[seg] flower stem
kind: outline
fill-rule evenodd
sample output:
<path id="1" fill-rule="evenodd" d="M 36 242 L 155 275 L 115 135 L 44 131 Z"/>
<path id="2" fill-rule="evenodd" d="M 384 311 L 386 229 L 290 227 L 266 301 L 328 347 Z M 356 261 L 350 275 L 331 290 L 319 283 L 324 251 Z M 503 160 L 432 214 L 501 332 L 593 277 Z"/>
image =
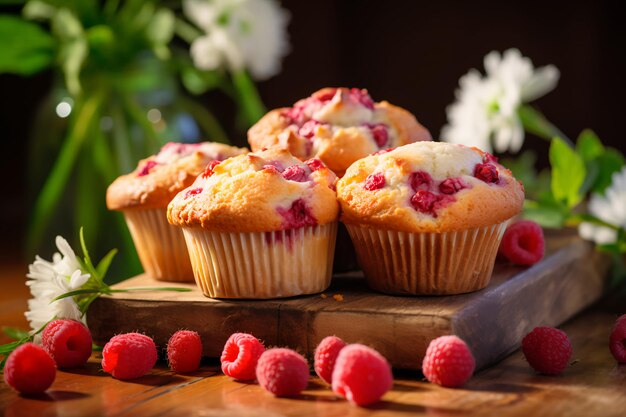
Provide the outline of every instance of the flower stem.
<path id="1" fill-rule="evenodd" d="M 194 40 L 203 34 L 197 29 L 179 17 L 175 19 L 175 24 L 174 28 L 177 35 L 188 43 L 192 43 Z"/>
<path id="2" fill-rule="evenodd" d="M 237 95 L 247 121 L 250 126 L 257 122 L 266 112 L 266 109 L 262 101 L 255 85 L 245 70 L 237 71 L 232 74 L 233 83 L 237 91 Z"/>
<path id="3" fill-rule="evenodd" d="M 526 131 L 549 141 L 555 137 L 559 137 L 571 147 L 574 148 L 574 143 L 557 127 L 553 124 L 539 111 L 530 105 L 524 104 L 518 108 L 518 114 Z"/>

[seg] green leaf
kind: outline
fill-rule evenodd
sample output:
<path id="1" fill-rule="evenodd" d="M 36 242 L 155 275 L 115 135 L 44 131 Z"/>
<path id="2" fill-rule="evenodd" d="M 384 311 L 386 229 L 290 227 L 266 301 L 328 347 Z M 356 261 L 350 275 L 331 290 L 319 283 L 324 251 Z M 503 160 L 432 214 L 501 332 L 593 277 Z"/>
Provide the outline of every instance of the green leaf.
<path id="1" fill-rule="evenodd" d="M 96 269 L 101 279 L 104 279 L 108 270 L 113 259 L 117 253 L 117 249 L 112 249 L 102 258 L 96 267 Z"/>
<path id="2" fill-rule="evenodd" d="M 148 291 L 162 291 L 185 292 L 190 292 L 191 290 L 190 288 L 178 287 L 129 287 L 131 288 L 117 289 L 111 289 L 110 292 L 113 293 L 139 292 Z"/>
<path id="3" fill-rule="evenodd" d="M 87 272 L 94 276 L 98 277 L 97 272 L 91 260 L 84 237 L 84 228 L 80 226 L 79 234 L 79 238 L 84 258 L 84 263 L 87 269 L 86 273 Z"/>
<path id="4" fill-rule="evenodd" d="M 577 153 L 581 156 L 584 161 L 591 161 L 598 157 L 604 153 L 604 147 L 601 142 L 597 136 L 593 131 L 587 129 L 582 131 L 577 140 L 576 147 Z"/>
<path id="5" fill-rule="evenodd" d="M 567 216 L 561 206 L 529 200 L 524 201 L 524 210 L 521 216 L 525 219 L 534 221 L 544 227 L 554 228 L 558 228 L 562 227 Z"/>
<path id="6" fill-rule="evenodd" d="M 18 328 L 12 327 L 3 327 L 3 332 L 9 337 L 15 340 L 20 340 L 24 338 L 26 338 L 30 336 L 29 332 Z"/>
<path id="7" fill-rule="evenodd" d="M 2 345 L 0 345 L 0 355 L 5 355 L 11 352 L 16 348 L 22 344 L 22 340 L 17 341 Z"/>
<path id="8" fill-rule="evenodd" d="M 592 187 L 592 191 L 598 193 L 603 194 L 606 188 L 612 184 L 612 176 L 615 172 L 619 172 L 626 163 L 623 155 L 618 151 L 612 148 L 606 148 L 604 153 L 597 158 L 596 161 L 598 168 L 598 175 Z"/>
<path id="9" fill-rule="evenodd" d="M 95 288 L 93 289 L 81 289 L 68 292 L 60 295 L 51 300 L 50 303 L 63 299 L 70 297 L 73 297 L 78 295 L 102 293 L 104 291 L 100 288 Z"/>
<path id="10" fill-rule="evenodd" d="M 15 16 L 5 15 L 0 15 L 0 44 L 3 45 L 0 55 L 0 73 L 13 73 L 28 76 L 49 67 L 53 63 L 55 55 L 55 41 L 53 37 L 36 24 Z"/>
<path id="11" fill-rule="evenodd" d="M 584 163 L 580 156 L 560 138 L 554 138 L 551 143 L 549 153 L 549 157 L 552 169 L 552 174 L 551 189 L 555 200 L 570 209 L 577 205 L 585 195 L 581 193 L 581 187 L 585 178 L 586 171 Z"/>

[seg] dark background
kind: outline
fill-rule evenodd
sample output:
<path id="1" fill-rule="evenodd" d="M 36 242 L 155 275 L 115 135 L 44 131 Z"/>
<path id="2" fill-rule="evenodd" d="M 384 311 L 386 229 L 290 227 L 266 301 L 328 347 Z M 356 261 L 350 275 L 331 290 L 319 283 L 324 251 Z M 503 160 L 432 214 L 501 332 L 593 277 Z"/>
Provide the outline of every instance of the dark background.
<path id="1" fill-rule="evenodd" d="M 604 143 L 626 151 L 626 141 L 623 133 L 626 61 L 624 13 L 619 1 L 556 2 L 552 1 L 498 2 L 468 1 L 306 1 L 293 0 L 282 2 L 292 15 L 289 27 L 292 51 L 283 62 L 283 70 L 278 76 L 257 85 L 268 109 L 288 105 L 324 86 L 366 87 L 377 102 L 383 99 L 411 110 L 436 138 L 445 122 L 445 107 L 453 101 L 459 78 L 473 67 L 483 71 L 482 58 L 490 51 L 517 47 L 538 66 L 553 64 L 561 70 L 561 79 L 556 90 L 534 103 L 567 135 L 574 138 L 584 128 L 593 127 Z M 0 75 L 0 130 L 2 137 L 0 176 L 3 185 L 0 209 L 0 259 L 19 256 L 28 209 L 25 196 L 26 150 L 35 112 L 52 83 L 52 74 L 45 73 L 29 78 Z M 217 93 L 202 96 L 201 101 L 218 115 L 236 144 L 245 144 L 245 135 L 235 129 L 233 105 Z M 527 137 L 526 145 L 540 152 L 540 164 L 547 164 L 547 143 L 537 138 Z"/>

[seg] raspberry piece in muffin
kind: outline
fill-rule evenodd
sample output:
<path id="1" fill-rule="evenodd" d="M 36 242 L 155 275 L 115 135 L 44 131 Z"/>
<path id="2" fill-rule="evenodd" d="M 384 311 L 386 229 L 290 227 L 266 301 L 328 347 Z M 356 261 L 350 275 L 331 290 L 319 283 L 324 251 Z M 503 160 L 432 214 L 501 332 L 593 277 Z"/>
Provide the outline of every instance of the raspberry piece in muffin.
<path id="1" fill-rule="evenodd" d="M 377 190 L 383 188 L 385 185 L 385 178 L 383 173 L 379 172 L 370 175 L 367 177 L 364 185 L 365 190 L 372 191 Z"/>

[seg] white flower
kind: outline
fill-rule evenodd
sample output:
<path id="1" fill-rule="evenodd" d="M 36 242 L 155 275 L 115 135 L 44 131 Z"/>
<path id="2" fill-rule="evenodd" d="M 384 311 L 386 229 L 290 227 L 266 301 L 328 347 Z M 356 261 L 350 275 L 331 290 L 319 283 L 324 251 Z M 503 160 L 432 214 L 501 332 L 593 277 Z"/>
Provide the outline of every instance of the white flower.
<path id="1" fill-rule="evenodd" d="M 212 70 L 224 66 L 233 71 L 248 69 L 255 79 L 266 79 L 278 73 L 281 68 L 281 60 L 289 50 L 286 27 L 289 19 L 288 13 L 274 0 L 184 0 L 183 10 L 189 19 L 206 33 L 191 44 L 191 54 L 196 66 L 201 69 Z"/>
<path id="2" fill-rule="evenodd" d="M 605 222 L 618 227 L 626 229 L 626 166 L 621 171 L 613 174 L 611 184 L 605 191 L 605 195 L 593 194 L 590 200 L 589 207 L 589 211 L 592 215 Z M 610 228 L 589 223 L 582 223 L 579 227 L 579 234 L 585 239 L 592 240 L 599 244 L 606 244 L 615 243 L 617 239 L 617 231 Z"/>
<path id="3" fill-rule="evenodd" d="M 80 264 L 74 252 L 66 240 L 57 235 L 56 242 L 57 247 L 61 253 L 54 253 L 52 263 L 37 256 L 34 263 L 29 266 L 28 280 L 26 284 L 30 287 L 31 294 L 33 298 L 28 301 L 29 311 L 25 315 L 31 327 L 35 332 L 53 318 L 65 318 L 85 321 L 84 320 L 72 296 L 51 302 L 57 297 L 65 293 L 79 289 L 88 281 L 91 275 L 83 273 L 80 268 Z"/>
<path id="4" fill-rule="evenodd" d="M 523 57 L 518 49 L 508 49 L 501 55 L 496 51 L 491 52 L 483 59 L 486 73 L 484 77 L 474 68 L 459 80 L 460 87 L 455 93 L 457 101 L 447 108 L 448 125 L 444 126 L 441 133 L 442 140 L 477 147 L 490 152 L 493 146 L 497 152 L 511 151 L 516 152 L 520 150 L 524 139 L 524 131 L 517 112 L 521 104 L 537 99 L 555 88 L 559 78 L 559 70 L 551 65 L 535 69 L 529 58 Z"/>

